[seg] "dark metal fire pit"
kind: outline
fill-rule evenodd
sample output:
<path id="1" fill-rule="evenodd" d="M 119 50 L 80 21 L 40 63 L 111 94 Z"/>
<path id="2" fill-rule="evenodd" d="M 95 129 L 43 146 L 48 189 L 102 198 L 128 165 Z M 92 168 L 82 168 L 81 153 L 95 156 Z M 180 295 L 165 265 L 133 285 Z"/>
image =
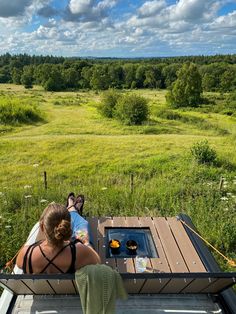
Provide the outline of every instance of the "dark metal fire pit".
<path id="1" fill-rule="evenodd" d="M 106 255 L 108 257 L 124 258 L 128 258 L 137 256 L 153 258 L 159 257 L 158 256 L 155 245 L 149 228 L 106 228 L 106 246 L 107 250 Z M 112 239 L 116 239 L 120 241 L 121 245 L 118 251 L 114 251 L 109 247 L 109 243 Z"/>

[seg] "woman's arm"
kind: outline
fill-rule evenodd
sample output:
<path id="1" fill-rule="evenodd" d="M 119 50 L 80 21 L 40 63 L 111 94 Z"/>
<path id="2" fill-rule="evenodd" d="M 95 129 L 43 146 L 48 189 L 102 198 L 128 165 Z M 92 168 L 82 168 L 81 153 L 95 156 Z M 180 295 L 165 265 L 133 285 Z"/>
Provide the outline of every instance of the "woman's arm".
<path id="1" fill-rule="evenodd" d="M 17 257 L 16 261 L 16 265 L 21 269 L 23 269 L 23 265 L 24 257 L 26 253 L 28 246 L 23 246 L 20 251 Z"/>
<path id="2" fill-rule="evenodd" d="M 101 263 L 101 260 L 99 256 L 96 251 L 92 248 L 88 246 L 86 246 L 80 243 L 79 242 L 76 246 L 76 269 L 78 269 L 84 266 L 89 265 Z"/>

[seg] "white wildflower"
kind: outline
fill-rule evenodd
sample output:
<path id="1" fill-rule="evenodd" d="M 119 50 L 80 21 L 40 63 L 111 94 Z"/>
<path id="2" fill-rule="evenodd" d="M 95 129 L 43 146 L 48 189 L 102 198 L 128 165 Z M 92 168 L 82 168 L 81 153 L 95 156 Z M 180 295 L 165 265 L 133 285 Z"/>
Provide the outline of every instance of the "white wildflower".
<path id="1" fill-rule="evenodd" d="M 32 187 L 31 185 L 26 185 L 25 184 L 24 189 L 28 189 Z"/>
<path id="2" fill-rule="evenodd" d="M 36 167 L 35 168 L 39 166 L 39 164 L 37 163 L 32 165 L 34 166 L 32 167 Z"/>
<path id="3" fill-rule="evenodd" d="M 40 202 L 40 203 L 44 203 L 49 202 L 45 199 L 41 199 Z"/>
<path id="4" fill-rule="evenodd" d="M 25 195 L 26 200 L 27 199 L 32 197 L 32 195 Z"/>
<path id="5" fill-rule="evenodd" d="M 228 201 L 228 197 L 221 197 L 220 199 L 223 201 Z"/>
<path id="6" fill-rule="evenodd" d="M 7 225 L 6 224 L 5 229 L 11 229 L 13 227 L 11 225 Z"/>
<path id="7" fill-rule="evenodd" d="M 101 190 L 107 190 L 107 187 L 102 187 Z"/>

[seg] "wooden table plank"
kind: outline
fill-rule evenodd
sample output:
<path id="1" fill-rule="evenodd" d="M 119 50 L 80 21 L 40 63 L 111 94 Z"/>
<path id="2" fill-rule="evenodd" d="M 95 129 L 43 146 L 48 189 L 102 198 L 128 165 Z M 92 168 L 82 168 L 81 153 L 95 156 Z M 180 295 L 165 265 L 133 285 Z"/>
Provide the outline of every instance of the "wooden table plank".
<path id="1" fill-rule="evenodd" d="M 123 227 L 126 226 L 126 222 L 125 217 L 113 217 L 113 226 L 119 228 L 119 227 Z"/>
<path id="2" fill-rule="evenodd" d="M 139 228 L 140 226 L 139 220 L 138 217 L 126 217 L 126 226 L 129 227 L 135 227 Z"/>
<path id="3" fill-rule="evenodd" d="M 165 254 L 167 258 L 167 261 L 170 266 L 172 272 L 189 272 L 189 271 L 182 256 L 180 251 L 172 234 L 169 226 L 165 218 L 161 217 L 154 217 L 153 220 L 154 223 L 157 231 L 161 240 L 162 245 L 164 249 Z"/>
<path id="4" fill-rule="evenodd" d="M 167 221 L 178 244 L 180 250 L 190 272 L 206 272 L 206 270 L 202 262 L 186 232 L 181 222 L 176 219 L 178 218 L 172 217 L 171 218 L 167 218 Z"/>
<path id="5" fill-rule="evenodd" d="M 152 220 L 151 217 L 139 217 L 139 219 L 141 227 L 146 227 L 150 228 L 151 233 L 153 238 L 156 249 L 157 250 L 158 258 L 152 258 L 150 259 L 152 268 L 154 272 L 170 272 L 170 269 L 168 263 L 167 263 L 163 248 L 162 247 L 159 237 Z"/>
<path id="6" fill-rule="evenodd" d="M 98 222 L 98 238 L 104 237 L 105 235 L 105 227 L 112 227 L 113 225 L 113 221 L 112 217 L 99 217 Z"/>

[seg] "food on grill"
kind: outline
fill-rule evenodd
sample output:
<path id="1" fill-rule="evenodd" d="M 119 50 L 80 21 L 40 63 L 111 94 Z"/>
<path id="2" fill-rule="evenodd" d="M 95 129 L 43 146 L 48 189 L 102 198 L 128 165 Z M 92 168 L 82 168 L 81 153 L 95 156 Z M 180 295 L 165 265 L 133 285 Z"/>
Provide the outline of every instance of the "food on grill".
<path id="1" fill-rule="evenodd" d="M 128 250 L 132 251 L 136 251 L 138 246 L 137 242 L 133 240 L 129 240 L 126 242 L 126 246 Z"/>
<path id="2" fill-rule="evenodd" d="M 111 240 L 110 245 L 111 248 L 119 248 L 120 246 L 120 242 L 117 240 Z"/>
<path id="3" fill-rule="evenodd" d="M 137 246 L 135 245 L 131 246 L 128 246 L 128 249 L 132 250 L 136 250 L 137 248 Z"/>

